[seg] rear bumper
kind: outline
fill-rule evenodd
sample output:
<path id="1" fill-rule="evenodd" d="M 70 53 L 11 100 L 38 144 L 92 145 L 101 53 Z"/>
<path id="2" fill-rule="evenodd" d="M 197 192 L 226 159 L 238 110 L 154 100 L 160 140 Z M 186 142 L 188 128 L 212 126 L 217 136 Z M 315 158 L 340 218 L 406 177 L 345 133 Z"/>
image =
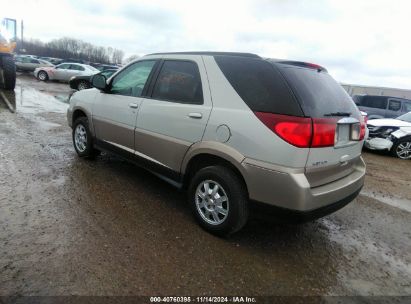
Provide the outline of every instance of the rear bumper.
<path id="1" fill-rule="evenodd" d="M 278 207 L 273 206 L 258 202 L 254 202 L 251 208 L 254 214 L 259 215 L 269 216 L 270 218 L 274 218 L 281 221 L 304 222 L 311 221 L 325 216 L 335 212 L 344 207 L 357 197 L 360 192 L 362 187 L 360 189 L 348 196 L 340 200 L 314 210 L 306 211 L 302 211 L 294 210 Z"/>
<path id="2" fill-rule="evenodd" d="M 358 194 L 364 183 L 365 171 L 365 164 L 361 157 L 354 167 L 354 170 L 348 175 L 335 181 L 316 187 L 311 187 L 303 169 L 281 168 L 276 168 L 271 165 L 247 159 L 244 160 L 242 164 L 246 173 L 245 178 L 249 193 L 250 200 L 285 209 L 292 211 L 307 213 L 314 212 L 318 209 L 329 210 L 333 204 L 341 202 L 347 203 L 355 198 Z"/>

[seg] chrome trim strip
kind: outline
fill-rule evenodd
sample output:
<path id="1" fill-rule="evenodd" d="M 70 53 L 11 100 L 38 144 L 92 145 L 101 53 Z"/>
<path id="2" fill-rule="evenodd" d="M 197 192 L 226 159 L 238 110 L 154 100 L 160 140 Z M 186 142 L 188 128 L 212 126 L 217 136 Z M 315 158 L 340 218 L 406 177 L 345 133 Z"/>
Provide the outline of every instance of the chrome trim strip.
<path id="1" fill-rule="evenodd" d="M 119 144 L 109 141 L 104 141 L 106 142 L 117 147 L 122 149 L 126 151 L 141 157 L 158 164 L 171 169 L 171 168 L 160 162 L 142 153 L 138 152 L 134 150 Z"/>

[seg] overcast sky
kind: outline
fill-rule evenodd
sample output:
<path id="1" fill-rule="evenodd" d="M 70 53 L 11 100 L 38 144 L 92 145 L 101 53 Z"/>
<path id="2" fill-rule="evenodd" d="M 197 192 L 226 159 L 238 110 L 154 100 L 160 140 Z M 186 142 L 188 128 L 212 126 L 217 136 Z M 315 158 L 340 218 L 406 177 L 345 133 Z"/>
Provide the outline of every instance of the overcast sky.
<path id="1" fill-rule="evenodd" d="M 0 0 L 3 15 L 25 21 L 25 37 L 36 38 L 46 41 L 65 36 L 81 39 L 97 45 L 117 47 L 124 50 L 127 56 L 133 54 L 141 55 L 154 52 L 167 51 L 211 50 L 252 52 L 263 56 L 308 61 L 325 66 L 334 77 L 341 82 L 370 85 L 388 86 L 411 89 L 411 1 L 403 0 L 343 0 L 339 1 L 327 0 L 295 1 L 279 0 L 238 0 L 234 1 L 214 0 L 174 0 L 170 1 L 145 0 Z"/>

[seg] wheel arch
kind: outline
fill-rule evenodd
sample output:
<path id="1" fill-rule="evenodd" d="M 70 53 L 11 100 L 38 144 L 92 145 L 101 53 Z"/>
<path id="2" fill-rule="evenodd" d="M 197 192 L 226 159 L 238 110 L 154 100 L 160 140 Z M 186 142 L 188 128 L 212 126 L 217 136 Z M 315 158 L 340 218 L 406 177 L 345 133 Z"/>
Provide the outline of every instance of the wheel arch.
<path id="1" fill-rule="evenodd" d="M 183 181 L 183 188 L 187 188 L 191 179 L 196 172 L 202 168 L 213 165 L 219 165 L 227 167 L 233 171 L 244 183 L 248 195 L 248 189 L 245 177 L 245 172 L 244 168 L 241 164 L 245 157 L 239 152 L 233 148 L 221 143 L 209 142 L 202 142 L 192 146 L 187 153 L 182 163 L 181 172 L 184 176 Z"/>
<path id="2" fill-rule="evenodd" d="M 75 107 L 73 110 L 71 120 L 72 125 L 74 124 L 75 120 L 79 118 L 80 117 L 85 117 L 88 119 L 89 129 L 93 136 L 95 136 L 94 128 L 92 120 L 88 112 L 88 111 L 81 107 Z"/>

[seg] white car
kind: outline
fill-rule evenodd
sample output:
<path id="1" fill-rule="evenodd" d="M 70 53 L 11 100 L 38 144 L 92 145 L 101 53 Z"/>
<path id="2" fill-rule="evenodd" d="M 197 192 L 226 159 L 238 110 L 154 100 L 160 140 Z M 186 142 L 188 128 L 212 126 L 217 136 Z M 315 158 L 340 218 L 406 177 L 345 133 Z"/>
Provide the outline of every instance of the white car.
<path id="1" fill-rule="evenodd" d="M 402 159 L 411 159 L 411 111 L 394 119 L 377 119 L 369 120 L 367 124 L 369 135 L 365 142 L 365 147 L 374 150 L 387 150 L 392 152 L 392 154 Z"/>
<path id="2" fill-rule="evenodd" d="M 53 67 L 44 67 L 38 68 L 34 70 L 34 76 L 42 81 L 52 80 L 56 80 L 60 81 L 67 82 L 74 76 L 85 75 L 92 75 L 96 74 L 100 72 L 99 70 L 91 66 L 83 64 L 75 63 L 63 63 Z"/>

